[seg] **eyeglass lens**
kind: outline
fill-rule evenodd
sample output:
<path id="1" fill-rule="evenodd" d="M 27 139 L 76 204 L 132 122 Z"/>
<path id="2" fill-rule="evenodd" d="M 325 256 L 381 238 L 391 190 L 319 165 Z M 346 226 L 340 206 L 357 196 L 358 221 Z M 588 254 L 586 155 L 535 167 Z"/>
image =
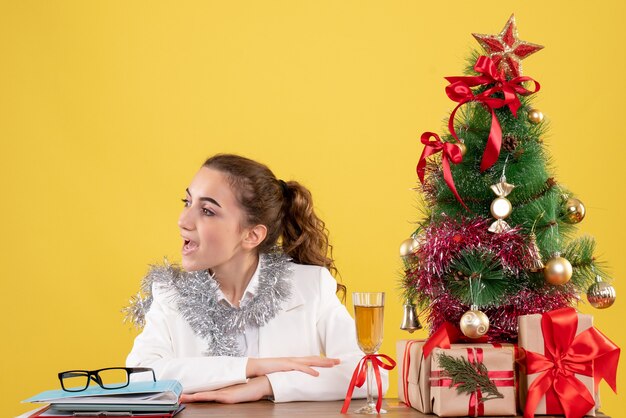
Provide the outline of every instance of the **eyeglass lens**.
<path id="1" fill-rule="evenodd" d="M 127 386 L 128 382 L 128 374 L 125 368 L 111 368 L 95 371 L 97 372 L 77 371 L 66 372 L 61 375 L 63 387 L 66 391 L 82 391 L 88 387 L 91 380 L 98 384 L 105 389 L 114 389 Z"/>
<path id="2" fill-rule="evenodd" d="M 61 375 L 63 388 L 67 391 L 80 391 L 85 389 L 89 384 L 89 374 L 86 372 L 66 372 Z"/>
<path id="3" fill-rule="evenodd" d="M 109 389 L 113 389 L 123 387 L 128 384 L 128 374 L 126 370 L 122 368 L 111 368 L 109 369 L 100 370 L 98 374 L 101 380 L 101 384 L 103 388 Z"/>

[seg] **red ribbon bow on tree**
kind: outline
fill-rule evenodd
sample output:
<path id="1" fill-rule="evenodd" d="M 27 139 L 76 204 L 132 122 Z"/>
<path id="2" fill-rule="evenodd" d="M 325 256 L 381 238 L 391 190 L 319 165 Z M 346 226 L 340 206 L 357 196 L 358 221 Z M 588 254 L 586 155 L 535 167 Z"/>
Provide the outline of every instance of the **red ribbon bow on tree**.
<path id="1" fill-rule="evenodd" d="M 453 143 L 447 142 L 442 142 L 440 138 L 436 133 L 430 132 L 424 132 L 421 136 L 421 141 L 425 146 L 420 157 L 416 170 L 419 178 L 423 185 L 426 165 L 426 158 L 439 152 L 442 152 L 442 164 L 444 176 L 444 180 L 458 201 L 462 204 L 465 209 L 469 210 L 462 200 L 456 189 L 450 167 L 450 162 L 457 164 L 461 162 L 463 158 L 459 146 Z M 434 137 L 434 141 L 430 141 L 430 137 Z"/>
<path id="2" fill-rule="evenodd" d="M 348 410 L 355 386 L 360 387 L 365 383 L 367 376 L 367 362 L 371 361 L 373 367 L 378 393 L 376 408 L 377 412 L 380 412 L 383 397 L 382 388 L 382 383 L 380 373 L 380 368 L 387 370 L 391 370 L 396 366 L 396 362 L 388 356 L 383 354 L 367 354 L 359 362 L 353 374 L 344 402 L 341 412 L 344 415 Z M 380 357 L 384 358 L 390 364 L 386 364 L 378 358 Z"/>
<path id="3" fill-rule="evenodd" d="M 454 118 L 457 111 L 463 104 L 473 101 L 480 102 L 489 110 L 492 116 L 491 127 L 487 143 L 481 163 L 480 170 L 484 171 L 494 165 L 498 158 L 502 143 L 502 131 L 494 110 L 501 107 L 508 106 L 513 115 L 517 118 L 517 111 L 521 105 L 518 95 L 526 96 L 535 93 L 540 90 L 540 84 L 530 77 L 522 76 L 507 80 L 503 72 L 498 73 L 497 68 L 491 59 L 485 56 L 480 56 L 473 69 L 481 75 L 473 76 L 445 77 L 450 83 L 446 88 L 446 92 L 450 99 L 459 103 L 450 115 L 448 125 L 450 132 L 454 138 L 460 141 L 454 128 Z M 486 86 L 493 85 L 478 95 L 474 94 L 471 87 Z M 534 84 L 534 90 L 528 90 L 521 83 L 531 80 Z M 493 93 L 502 92 L 503 98 L 492 97 Z"/>
<path id="4" fill-rule="evenodd" d="M 561 413 L 561 408 L 567 418 L 581 418 L 595 405 L 594 397 L 574 374 L 579 374 L 594 377 L 594 388 L 595 392 L 601 379 L 605 379 L 611 388 L 616 392 L 616 374 L 620 351 L 618 347 L 594 327 L 589 328 L 577 335 L 578 316 L 574 308 L 564 308 L 543 314 L 541 323 L 545 349 L 544 355 L 526 350 L 527 375 L 541 373 L 529 387 L 524 417 L 532 418 L 539 402 L 545 393 L 547 400 L 548 413 Z"/>

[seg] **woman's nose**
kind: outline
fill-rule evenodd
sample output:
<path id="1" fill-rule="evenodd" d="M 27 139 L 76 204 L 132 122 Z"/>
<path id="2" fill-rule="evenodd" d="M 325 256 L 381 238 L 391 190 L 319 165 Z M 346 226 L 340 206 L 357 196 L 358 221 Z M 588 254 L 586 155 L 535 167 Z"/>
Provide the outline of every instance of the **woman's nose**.
<path id="1" fill-rule="evenodd" d="M 179 228 L 189 230 L 193 228 L 193 223 L 191 211 L 190 212 L 189 208 L 185 207 L 181 213 L 179 217 L 178 224 Z"/>

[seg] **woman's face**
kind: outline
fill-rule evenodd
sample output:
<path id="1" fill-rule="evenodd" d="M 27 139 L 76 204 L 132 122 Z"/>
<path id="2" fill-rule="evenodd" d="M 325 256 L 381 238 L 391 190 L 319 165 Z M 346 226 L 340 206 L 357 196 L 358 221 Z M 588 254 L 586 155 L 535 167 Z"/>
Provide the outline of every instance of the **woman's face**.
<path id="1" fill-rule="evenodd" d="M 185 206 L 180 216 L 178 223 L 183 240 L 182 255 L 182 266 L 187 271 L 194 271 L 208 269 L 216 270 L 233 260 L 242 253 L 242 242 L 247 232 L 243 227 L 244 213 L 237 200 L 224 174 L 219 171 L 206 167 L 202 167 L 193 179 L 186 192 Z"/>

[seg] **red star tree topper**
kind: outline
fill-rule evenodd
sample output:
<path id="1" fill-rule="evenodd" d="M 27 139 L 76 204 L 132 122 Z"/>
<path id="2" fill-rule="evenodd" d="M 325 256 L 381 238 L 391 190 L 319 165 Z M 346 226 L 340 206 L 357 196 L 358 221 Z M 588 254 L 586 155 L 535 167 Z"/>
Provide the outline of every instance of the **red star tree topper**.
<path id="1" fill-rule="evenodd" d="M 520 40 L 518 36 L 515 20 L 515 16 L 512 14 L 500 34 L 494 35 L 472 34 L 485 50 L 499 70 L 504 72 L 509 78 L 519 77 L 522 73 L 521 60 L 543 48 L 543 46 Z"/>

